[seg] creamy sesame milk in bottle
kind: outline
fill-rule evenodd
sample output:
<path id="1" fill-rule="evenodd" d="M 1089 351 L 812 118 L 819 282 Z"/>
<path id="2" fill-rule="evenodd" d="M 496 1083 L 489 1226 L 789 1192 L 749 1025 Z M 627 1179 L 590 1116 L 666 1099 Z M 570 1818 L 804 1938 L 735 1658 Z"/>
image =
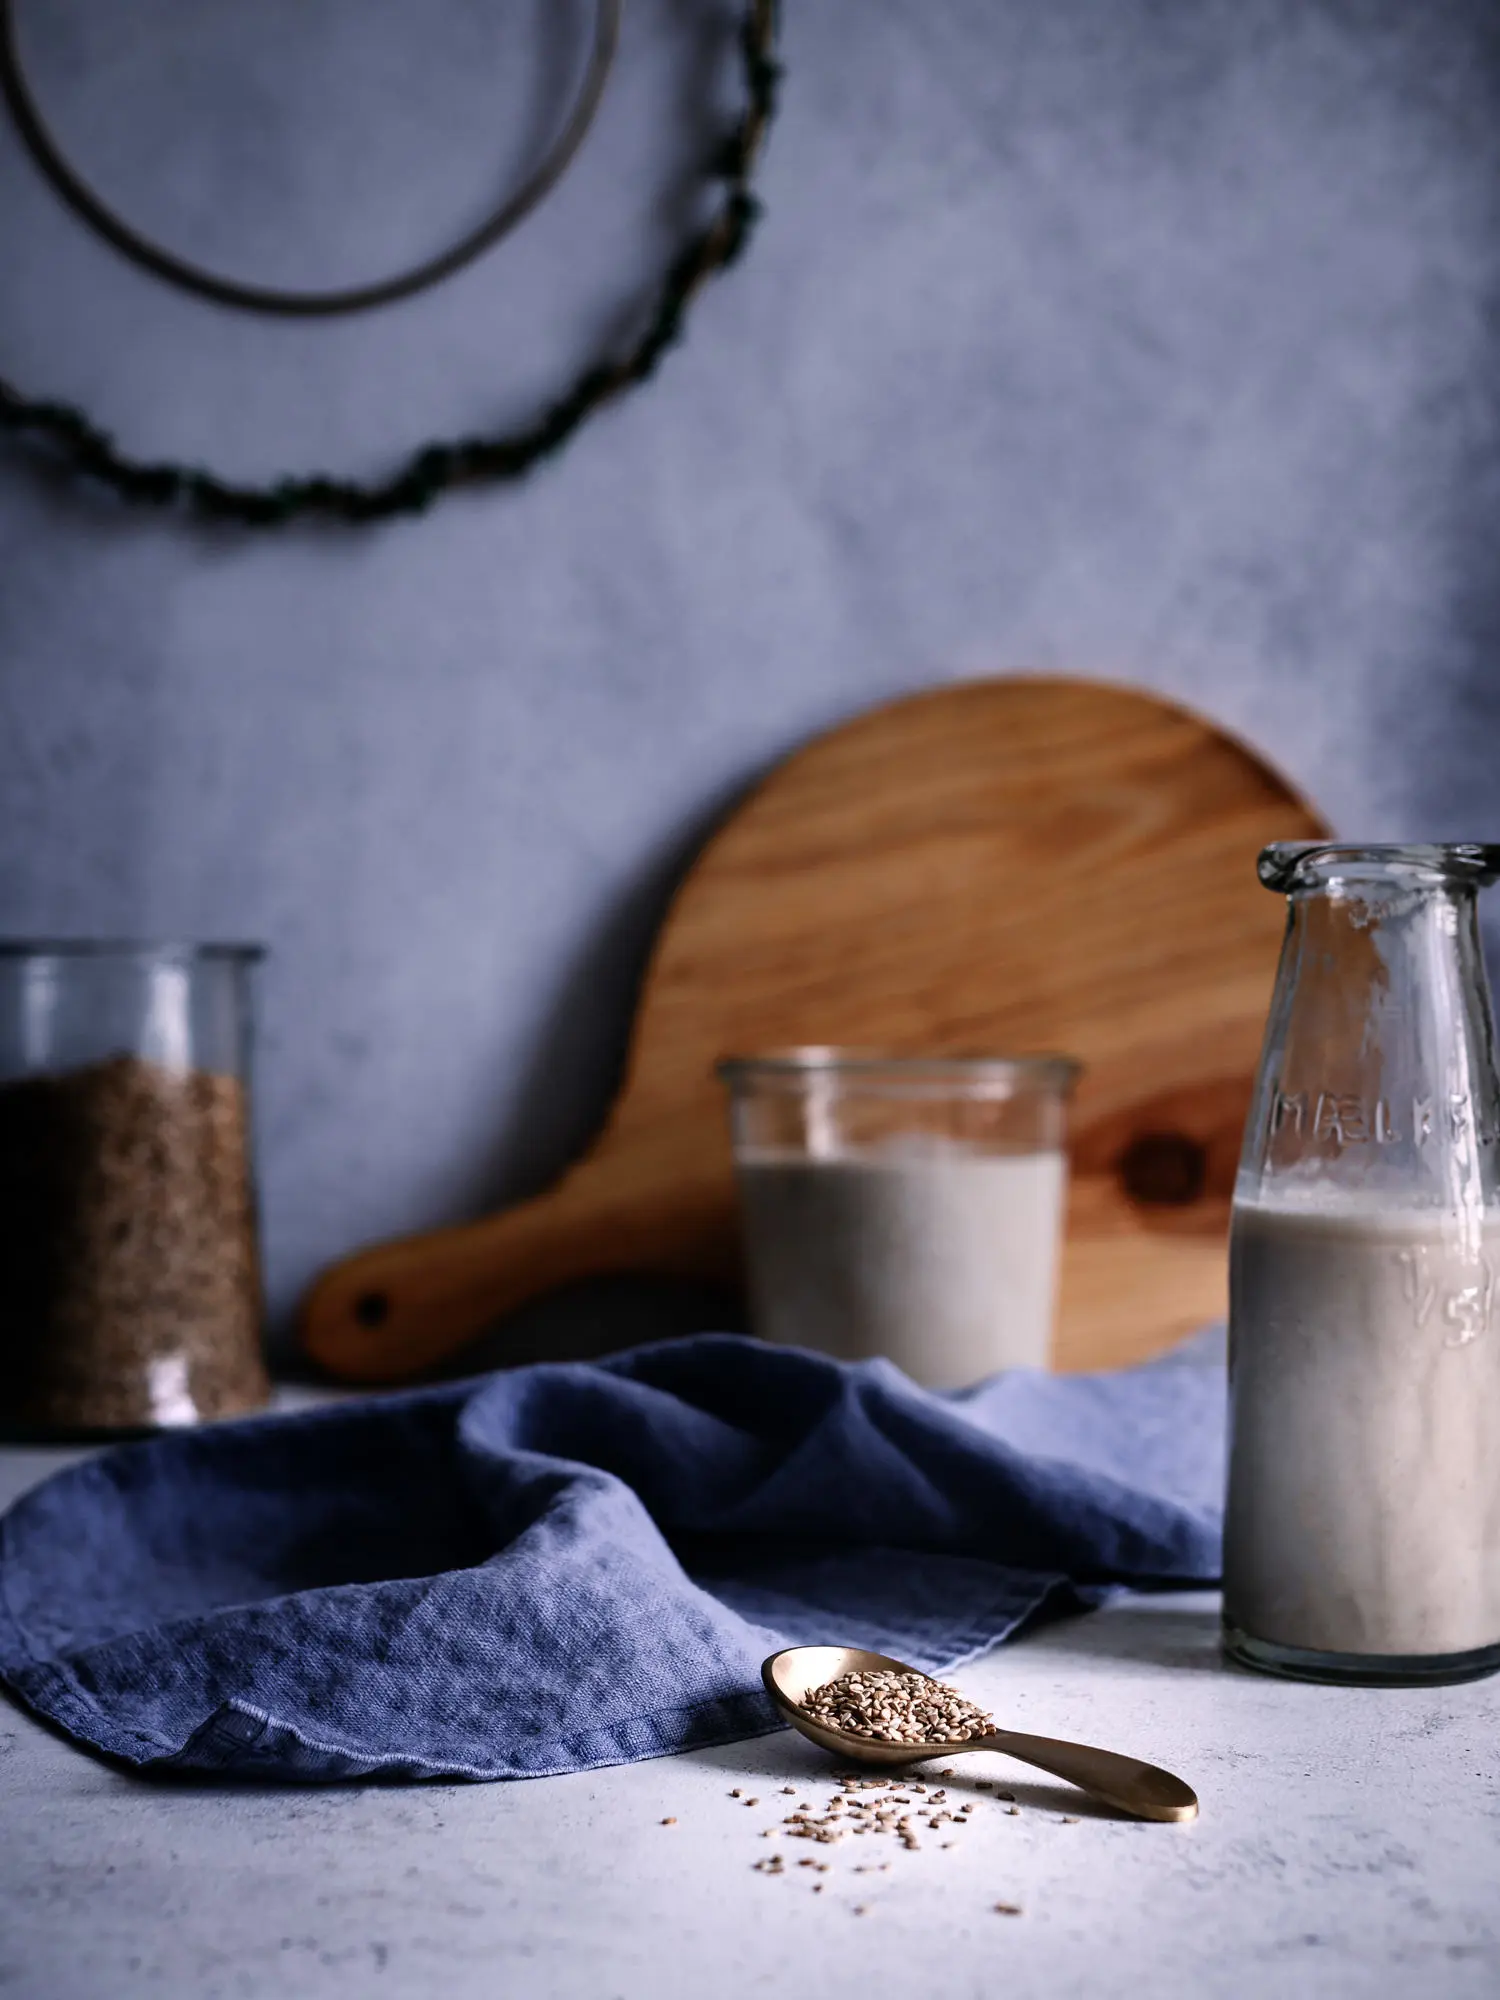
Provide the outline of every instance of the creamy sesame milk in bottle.
<path id="1" fill-rule="evenodd" d="M 1224 1564 L 1226 1650 L 1242 1663 L 1296 1677 L 1354 1683 L 1429 1683 L 1469 1678 L 1500 1668 L 1500 1201 L 1497 1197 L 1500 1117 L 1492 1012 L 1476 920 L 1476 893 L 1500 874 L 1500 847 L 1285 845 L 1261 855 L 1261 880 L 1288 898 L 1288 922 L 1234 1199 L 1230 1245 L 1230 1450 Z"/>

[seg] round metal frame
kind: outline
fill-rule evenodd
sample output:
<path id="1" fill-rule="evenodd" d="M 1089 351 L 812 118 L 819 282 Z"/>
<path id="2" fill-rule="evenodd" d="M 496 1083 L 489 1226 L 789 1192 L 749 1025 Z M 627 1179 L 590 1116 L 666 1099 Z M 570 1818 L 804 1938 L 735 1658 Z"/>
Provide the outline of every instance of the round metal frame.
<path id="1" fill-rule="evenodd" d="M 36 165 L 75 213 L 118 251 L 162 279 L 224 306 L 288 317 L 325 317 L 359 312 L 404 299 L 443 280 L 487 251 L 539 204 L 572 162 L 595 117 L 617 48 L 623 0 L 594 0 L 594 24 L 589 58 L 575 100 L 556 138 L 530 176 L 480 223 L 446 249 L 404 272 L 364 285 L 319 291 L 288 290 L 242 283 L 195 264 L 148 238 L 114 211 L 71 165 L 47 126 L 25 76 L 17 48 L 12 0 L 0 0 L 0 87 L 21 136 Z"/>

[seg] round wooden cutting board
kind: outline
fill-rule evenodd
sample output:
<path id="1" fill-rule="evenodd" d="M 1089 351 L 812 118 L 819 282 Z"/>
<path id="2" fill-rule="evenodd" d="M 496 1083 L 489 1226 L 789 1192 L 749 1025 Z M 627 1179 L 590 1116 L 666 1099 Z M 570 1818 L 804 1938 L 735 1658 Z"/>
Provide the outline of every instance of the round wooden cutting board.
<path id="1" fill-rule="evenodd" d="M 1070 1052 L 1086 1064 L 1074 1111 L 1071 1191 L 1054 1359 L 1062 1369 L 1119 1365 L 1159 1349 L 1224 1310 L 1227 1209 L 1284 917 L 1282 902 L 1259 887 L 1253 863 L 1265 842 L 1325 833 L 1311 809 L 1250 752 L 1187 711 L 1136 691 L 1070 680 L 1018 678 L 951 685 L 882 707 L 817 739 L 774 770 L 706 845 L 669 909 L 643 985 L 624 1082 L 603 1130 L 585 1157 L 545 1194 L 484 1220 L 367 1249 L 323 1273 L 304 1305 L 302 1344 L 329 1371 L 352 1380 L 396 1380 L 436 1364 L 537 1292 L 577 1278 L 623 1271 L 731 1279 L 738 1269 L 736 1209 L 718 1057 L 795 1044 L 849 1044 L 903 1052 Z"/>

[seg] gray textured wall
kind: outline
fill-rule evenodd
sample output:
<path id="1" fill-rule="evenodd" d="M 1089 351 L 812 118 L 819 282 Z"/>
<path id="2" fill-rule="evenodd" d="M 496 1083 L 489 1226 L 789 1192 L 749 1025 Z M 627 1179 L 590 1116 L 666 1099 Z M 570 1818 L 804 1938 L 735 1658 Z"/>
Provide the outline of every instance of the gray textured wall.
<path id="1" fill-rule="evenodd" d="M 210 535 L 131 515 L 0 453 L 0 930 L 245 934 L 268 938 L 260 1121 L 273 1297 L 283 1308 L 319 1261 L 363 1239 L 471 1209 L 549 1175 L 599 1115 L 648 929 L 695 830 L 772 757 L 874 699 L 947 677 L 1032 665 L 1126 678 L 1184 696 L 1265 748 L 1347 831 L 1496 835 L 1500 319 L 1500 65 L 1489 6 L 1444 0 L 789 0 L 786 102 L 763 177 L 769 218 L 747 264 L 711 291 L 665 372 L 520 490 L 452 501 L 426 520 L 358 534 Z M 584 156 L 550 203 L 486 263 L 413 304 L 341 325 L 282 325 L 216 312 L 139 274 L 73 223 L 0 125 L 0 375 L 86 405 L 131 445 L 257 475 L 292 466 L 380 467 L 418 439 L 531 409 L 621 317 L 683 227 L 682 163 L 701 142 L 704 99 L 732 93 L 724 0 L 630 0 L 619 70 Z M 564 82 L 556 0 L 15 0 L 36 88 L 78 158 L 133 216 L 242 275 L 293 281 L 366 275 L 438 240 L 518 158 L 516 136 Z"/>

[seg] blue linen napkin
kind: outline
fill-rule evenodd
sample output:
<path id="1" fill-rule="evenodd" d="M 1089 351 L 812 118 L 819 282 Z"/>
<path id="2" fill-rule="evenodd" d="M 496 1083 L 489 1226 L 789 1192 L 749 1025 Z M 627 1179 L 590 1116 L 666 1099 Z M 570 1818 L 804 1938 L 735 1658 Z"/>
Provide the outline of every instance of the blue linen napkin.
<path id="1" fill-rule="evenodd" d="M 1116 1374 L 1071 1377 L 1015 1372 L 951 1397 L 924 1392 L 884 1361 L 855 1366 L 730 1335 L 706 1335 L 649 1346 L 593 1363 L 532 1366 L 486 1378 L 154 1438 L 60 1472 L 0 1520 L 0 1675 L 16 1697 L 85 1746 L 145 1769 L 281 1780 L 526 1777 L 639 1759 L 777 1727 L 757 1679 L 762 1656 L 788 1642 L 859 1643 L 940 1673 L 993 1646 L 1042 1610 L 1096 1603 L 1112 1585 L 1205 1585 L 1219 1572 L 1224 1371 L 1183 1357 Z"/>

